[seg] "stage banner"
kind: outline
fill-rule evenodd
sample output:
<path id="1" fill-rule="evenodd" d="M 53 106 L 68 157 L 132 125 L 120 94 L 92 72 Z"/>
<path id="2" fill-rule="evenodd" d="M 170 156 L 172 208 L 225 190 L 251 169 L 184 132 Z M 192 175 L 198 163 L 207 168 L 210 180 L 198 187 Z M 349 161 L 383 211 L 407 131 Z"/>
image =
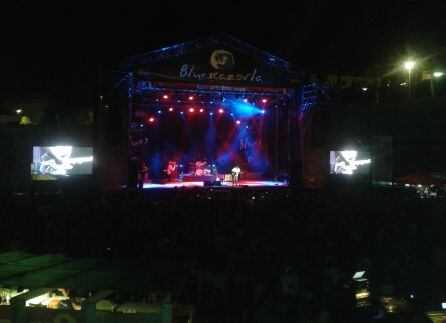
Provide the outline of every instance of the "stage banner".
<path id="1" fill-rule="evenodd" d="M 259 59 L 241 52 L 235 49 L 220 44 L 216 44 L 209 48 L 203 48 L 191 53 L 187 53 L 179 56 L 168 58 L 164 60 L 143 64 L 136 70 L 137 74 L 146 76 L 147 80 L 158 81 L 185 82 L 199 84 L 216 84 L 261 87 L 291 87 L 291 83 L 295 81 L 296 77 Z"/>
<path id="2" fill-rule="evenodd" d="M 150 118 L 151 120 L 152 116 L 147 110 L 139 109 L 134 112 L 131 118 L 130 129 L 130 160 L 138 160 L 142 154 L 143 154 L 147 151 L 149 143 L 152 142 L 147 128 L 147 125 L 151 123 Z"/>
<path id="3" fill-rule="evenodd" d="M 242 157 L 243 165 L 244 168 L 247 167 L 246 171 L 253 172 L 263 172 L 266 167 L 266 161 L 264 157 L 264 145 L 262 140 L 262 136 L 263 126 L 262 124 L 263 120 L 252 120 L 246 127 L 246 131 L 244 131 L 242 136 L 239 139 L 239 153 Z"/>

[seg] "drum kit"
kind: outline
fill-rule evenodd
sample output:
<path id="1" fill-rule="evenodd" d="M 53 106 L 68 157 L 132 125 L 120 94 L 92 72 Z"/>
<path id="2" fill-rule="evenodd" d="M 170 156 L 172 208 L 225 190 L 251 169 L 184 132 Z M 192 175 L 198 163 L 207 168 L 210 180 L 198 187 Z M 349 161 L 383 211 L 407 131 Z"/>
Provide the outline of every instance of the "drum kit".
<path id="1" fill-rule="evenodd" d="M 212 174 L 212 170 L 210 165 L 206 162 L 201 161 L 197 161 L 195 162 L 190 162 L 189 165 L 188 170 L 189 170 L 187 174 L 190 176 L 207 176 Z M 176 177 L 179 172 L 177 163 L 173 161 L 169 161 L 168 167 L 164 171 L 168 176 L 172 177 Z M 216 170 L 215 165 L 211 165 L 215 168 L 214 172 L 216 173 Z M 180 167 L 182 167 L 181 164 Z"/>
<path id="2" fill-rule="evenodd" d="M 198 161 L 196 162 L 189 163 L 189 172 L 194 175 L 197 176 L 201 176 L 210 175 L 211 173 L 211 171 L 209 165 L 205 162 Z"/>

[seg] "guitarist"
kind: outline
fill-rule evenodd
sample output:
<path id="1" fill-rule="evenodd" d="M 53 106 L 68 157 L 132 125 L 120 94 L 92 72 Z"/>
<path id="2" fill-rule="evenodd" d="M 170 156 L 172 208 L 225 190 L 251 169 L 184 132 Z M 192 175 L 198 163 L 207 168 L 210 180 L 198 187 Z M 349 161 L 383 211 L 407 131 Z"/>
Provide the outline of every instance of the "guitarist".
<path id="1" fill-rule="evenodd" d="M 141 162 L 140 164 L 139 171 L 138 184 L 138 188 L 143 189 L 144 182 L 146 175 L 147 174 L 149 169 L 146 163 L 145 162 Z"/>
<path id="2" fill-rule="evenodd" d="M 241 170 L 239 166 L 237 165 L 231 170 L 232 174 L 232 182 L 233 186 L 238 186 L 239 175 L 240 175 Z"/>
<path id="3" fill-rule="evenodd" d="M 178 173 L 177 166 L 178 166 L 176 162 L 174 161 L 169 161 L 167 169 L 167 171 L 166 171 L 169 178 L 169 181 L 176 181 L 178 178 Z"/>

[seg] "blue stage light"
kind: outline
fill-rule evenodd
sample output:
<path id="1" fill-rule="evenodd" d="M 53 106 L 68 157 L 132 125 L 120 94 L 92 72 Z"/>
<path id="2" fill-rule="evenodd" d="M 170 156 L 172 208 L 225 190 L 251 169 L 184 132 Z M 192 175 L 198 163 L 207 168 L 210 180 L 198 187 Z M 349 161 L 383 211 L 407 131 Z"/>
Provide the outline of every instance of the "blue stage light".
<path id="1" fill-rule="evenodd" d="M 240 116 L 245 116 L 247 117 L 256 115 L 261 113 L 261 109 L 257 108 L 256 106 L 244 99 L 240 98 L 238 99 L 230 99 L 226 100 L 226 102 L 222 104 L 222 107 L 228 109 L 236 112 L 232 112 Z"/>

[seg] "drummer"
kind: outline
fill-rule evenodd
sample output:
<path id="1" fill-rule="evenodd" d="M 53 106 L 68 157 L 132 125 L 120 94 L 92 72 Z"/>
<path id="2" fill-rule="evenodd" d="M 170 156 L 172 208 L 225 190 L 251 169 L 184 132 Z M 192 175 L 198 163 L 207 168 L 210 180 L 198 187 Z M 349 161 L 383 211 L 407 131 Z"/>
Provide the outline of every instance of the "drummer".
<path id="1" fill-rule="evenodd" d="M 207 164 L 206 160 L 208 159 L 205 159 L 205 161 L 197 160 L 195 163 L 195 174 L 196 176 L 200 176 L 204 175 L 207 171 Z"/>
<path id="2" fill-rule="evenodd" d="M 196 161 L 195 166 L 195 175 L 198 176 L 202 176 L 203 174 L 203 170 L 205 163 L 201 161 Z"/>

